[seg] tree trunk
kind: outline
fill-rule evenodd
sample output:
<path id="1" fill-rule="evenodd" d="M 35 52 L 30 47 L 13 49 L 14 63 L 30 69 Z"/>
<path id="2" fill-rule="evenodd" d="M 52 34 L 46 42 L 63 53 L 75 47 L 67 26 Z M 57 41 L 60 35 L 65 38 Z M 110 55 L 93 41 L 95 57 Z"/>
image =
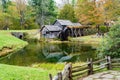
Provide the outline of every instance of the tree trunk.
<path id="1" fill-rule="evenodd" d="M 23 28 L 24 20 L 24 11 L 20 11 L 20 22 L 21 30 Z"/>

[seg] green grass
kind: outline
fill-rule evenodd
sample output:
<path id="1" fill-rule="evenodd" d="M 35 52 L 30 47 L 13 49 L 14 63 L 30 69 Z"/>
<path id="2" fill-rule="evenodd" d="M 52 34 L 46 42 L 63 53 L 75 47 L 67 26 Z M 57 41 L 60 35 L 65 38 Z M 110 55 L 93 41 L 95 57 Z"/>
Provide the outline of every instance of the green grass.
<path id="1" fill-rule="evenodd" d="M 88 35 L 90 36 L 86 36 L 74 38 L 69 38 L 69 41 L 76 42 L 81 42 L 85 44 L 89 44 L 98 45 L 100 42 L 101 44 L 101 40 L 102 42 L 104 38 L 100 37 L 101 38 L 95 37 L 94 36 L 96 35 Z"/>
<path id="2" fill-rule="evenodd" d="M 0 64 L 0 80 L 49 80 L 49 73 L 56 74 L 56 70 L 44 70 L 40 68 L 39 69 L 35 68 L 25 67 L 12 66 L 10 65 Z"/>
<path id="3" fill-rule="evenodd" d="M 13 50 L 19 49 L 24 47 L 24 46 L 28 44 L 27 42 L 19 39 L 11 35 L 9 31 L 0 31 L 0 50 L 2 50 L 4 48 L 9 48 Z"/>
<path id="4" fill-rule="evenodd" d="M 49 74 L 51 73 L 53 76 L 57 74 L 57 73 L 62 71 L 65 65 L 65 63 L 60 63 L 56 64 L 52 63 L 54 64 L 50 63 L 43 63 L 41 64 L 36 64 L 35 66 L 35 64 L 31 67 L 26 67 L 14 66 L 10 65 L 0 64 L 0 74 L 1 72 L 0 76 L 0 80 L 49 80 Z M 77 66 L 81 64 L 84 64 L 82 63 L 73 63 L 73 67 L 74 66 L 78 65 Z"/>
<path id="5" fill-rule="evenodd" d="M 39 68 L 39 67 L 45 70 L 53 70 L 60 71 L 64 68 L 65 64 L 61 63 L 56 64 L 58 63 L 39 63 L 41 64 L 36 64 L 32 65 L 32 67 Z"/>
<path id="6" fill-rule="evenodd" d="M 0 32 L 5 32 L 3 33 L 10 32 L 36 32 L 37 30 L 38 29 L 33 29 L 31 30 L 0 30 Z"/>

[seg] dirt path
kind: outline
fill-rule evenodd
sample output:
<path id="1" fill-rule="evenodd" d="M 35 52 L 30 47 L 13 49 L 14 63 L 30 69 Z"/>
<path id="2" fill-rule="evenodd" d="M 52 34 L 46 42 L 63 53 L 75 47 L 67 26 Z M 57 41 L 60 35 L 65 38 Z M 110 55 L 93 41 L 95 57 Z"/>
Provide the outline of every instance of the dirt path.
<path id="1" fill-rule="evenodd" d="M 120 71 L 105 71 L 107 72 L 96 73 L 98 74 L 91 75 L 85 78 L 81 79 L 78 80 L 120 80 Z"/>

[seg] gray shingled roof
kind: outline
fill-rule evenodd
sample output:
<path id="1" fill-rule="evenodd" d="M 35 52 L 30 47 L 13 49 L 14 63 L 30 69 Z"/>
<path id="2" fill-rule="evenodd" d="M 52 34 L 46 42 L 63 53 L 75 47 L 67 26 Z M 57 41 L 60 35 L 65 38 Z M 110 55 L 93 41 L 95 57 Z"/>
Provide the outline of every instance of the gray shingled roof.
<path id="1" fill-rule="evenodd" d="M 73 23 L 73 26 L 83 26 L 79 23 Z"/>
<path id="2" fill-rule="evenodd" d="M 57 21 L 62 25 L 66 25 L 70 26 L 74 24 L 69 20 L 62 20 L 58 19 Z"/>
<path id="3" fill-rule="evenodd" d="M 50 25 L 46 25 L 42 27 L 45 27 L 41 30 L 44 31 L 58 31 L 63 30 L 58 26 Z"/>

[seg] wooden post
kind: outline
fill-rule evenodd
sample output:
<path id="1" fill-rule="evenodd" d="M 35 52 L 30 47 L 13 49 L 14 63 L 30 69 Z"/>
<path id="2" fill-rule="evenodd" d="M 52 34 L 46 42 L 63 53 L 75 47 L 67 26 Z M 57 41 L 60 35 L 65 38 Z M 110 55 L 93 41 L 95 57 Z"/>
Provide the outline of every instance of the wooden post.
<path id="1" fill-rule="evenodd" d="M 80 27 L 78 31 L 79 36 L 81 36 L 80 29 Z"/>
<path id="2" fill-rule="evenodd" d="M 107 56 L 107 61 L 108 65 L 107 63 L 107 69 L 110 70 L 112 69 L 111 62 L 111 57 L 109 56 Z"/>
<path id="3" fill-rule="evenodd" d="M 49 76 L 50 80 L 52 80 L 52 74 L 49 74 Z"/>
<path id="4" fill-rule="evenodd" d="M 71 65 L 69 69 L 69 80 L 73 80 L 72 77 L 72 64 L 69 65 Z"/>
<path id="5" fill-rule="evenodd" d="M 60 73 L 62 72 L 58 73 L 58 80 L 62 80 L 62 73 Z"/>
<path id="6" fill-rule="evenodd" d="M 77 36 L 77 32 L 75 27 L 74 32 L 76 38 Z"/>
<path id="7" fill-rule="evenodd" d="M 88 69 L 88 75 L 94 74 L 93 73 L 93 62 L 91 57 L 89 61 L 88 67 L 89 71 Z"/>
<path id="8" fill-rule="evenodd" d="M 72 29 L 72 38 L 73 36 L 73 27 Z"/>

